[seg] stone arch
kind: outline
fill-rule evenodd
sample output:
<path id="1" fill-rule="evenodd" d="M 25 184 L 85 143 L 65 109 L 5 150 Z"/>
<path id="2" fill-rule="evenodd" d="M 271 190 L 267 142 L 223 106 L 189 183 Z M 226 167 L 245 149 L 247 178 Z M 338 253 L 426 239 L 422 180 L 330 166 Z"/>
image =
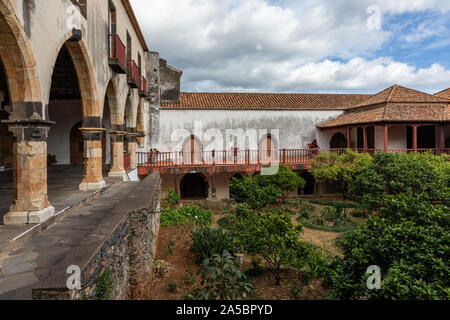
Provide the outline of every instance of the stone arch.
<path id="1" fill-rule="evenodd" d="M 8 92 L 11 104 L 11 111 L 10 120 L 24 120 L 37 115 L 42 119 L 46 119 L 46 113 L 42 104 L 40 83 L 36 66 L 36 62 L 28 39 L 20 21 L 17 17 L 10 1 L 0 1 L 0 33 L 2 36 L 0 43 L 0 58 L 3 64 L 6 75 L 8 87 Z"/>
<path id="2" fill-rule="evenodd" d="M 338 132 L 334 134 L 330 140 L 330 149 L 342 149 L 347 148 L 347 140 L 346 136 L 342 133 L 340 132 Z"/>
<path id="3" fill-rule="evenodd" d="M 123 130 L 123 125 L 125 120 L 124 117 L 124 112 L 121 110 L 119 100 L 118 93 L 119 91 L 115 79 L 111 78 L 108 83 L 105 94 L 105 101 L 107 98 L 107 102 L 109 107 L 109 119 L 111 123 L 112 130 L 117 130 L 115 131 Z M 101 115 L 104 116 L 105 109 Z"/>
<path id="4" fill-rule="evenodd" d="M 208 195 L 209 186 L 207 177 L 202 174 L 198 173 L 187 173 L 182 179 L 180 185 L 180 191 L 182 199 L 207 199 Z"/>
<path id="5" fill-rule="evenodd" d="M 97 84 L 94 67 L 84 39 L 79 39 L 74 36 L 72 31 L 66 35 L 58 47 L 59 49 L 57 55 L 58 55 L 64 45 L 67 48 L 73 63 L 76 73 L 81 96 L 82 107 L 83 125 L 84 128 L 101 128 L 101 110 Z M 56 64 L 56 58 L 54 60 Z"/>

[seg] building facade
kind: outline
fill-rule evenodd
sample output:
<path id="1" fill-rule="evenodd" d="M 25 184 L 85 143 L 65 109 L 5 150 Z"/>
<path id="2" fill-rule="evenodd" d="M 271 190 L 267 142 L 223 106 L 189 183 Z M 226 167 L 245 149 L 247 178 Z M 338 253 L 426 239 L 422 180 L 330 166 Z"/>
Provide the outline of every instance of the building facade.
<path id="1" fill-rule="evenodd" d="M 38 223 L 46 220 L 55 213 L 47 195 L 47 160 L 58 165 L 81 165 L 84 173 L 79 188 L 83 190 L 96 190 L 105 186 L 103 169 L 107 168 L 105 175 L 126 178 L 127 171 L 136 167 L 136 151 L 147 152 L 152 144 L 149 138 L 151 110 L 158 102 L 159 84 L 154 77 L 159 73 L 159 55 L 150 51 L 128 0 L 72 0 L 50 1 L 22 0 L 0 0 L 0 90 L 1 150 L 4 155 L 3 164 L 12 165 L 14 172 L 13 202 L 9 213 L 4 218 L 4 224 Z M 158 56 L 156 65 L 154 56 Z"/>

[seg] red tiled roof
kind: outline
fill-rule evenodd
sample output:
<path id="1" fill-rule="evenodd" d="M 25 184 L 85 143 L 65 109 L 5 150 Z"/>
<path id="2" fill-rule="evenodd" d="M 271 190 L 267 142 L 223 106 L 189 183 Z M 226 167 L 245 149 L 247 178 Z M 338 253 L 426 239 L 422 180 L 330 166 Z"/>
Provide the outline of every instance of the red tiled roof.
<path id="1" fill-rule="evenodd" d="M 353 106 L 352 108 L 356 108 L 387 103 L 439 103 L 446 102 L 445 99 L 435 95 L 434 96 L 429 94 L 408 88 L 397 85 L 394 85 L 372 96 L 367 100 L 359 104 Z"/>
<path id="2" fill-rule="evenodd" d="M 286 94 L 264 93 L 181 93 L 180 102 L 161 102 L 161 109 L 188 110 L 342 110 L 364 101 L 371 97 L 371 95 L 363 94 L 300 94 L 290 93 Z"/>
<path id="3" fill-rule="evenodd" d="M 334 119 L 328 121 L 318 126 L 320 128 L 331 128 L 349 125 L 379 123 L 406 122 L 445 122 L 450 121 L 450 101 L 440 97 L 431 95 L 411 89 L 398 86 L 393 86 L 377 94 L 370 98 L 365 102 L 348 109 L 346 113 Z"/>
<path id="4" fill-rule="evenodd" d="M 450 88 L 449 88 L 447 89 L 446 89 L 435 94 L 435 96 L 446 99 L 450 100 Z"/>

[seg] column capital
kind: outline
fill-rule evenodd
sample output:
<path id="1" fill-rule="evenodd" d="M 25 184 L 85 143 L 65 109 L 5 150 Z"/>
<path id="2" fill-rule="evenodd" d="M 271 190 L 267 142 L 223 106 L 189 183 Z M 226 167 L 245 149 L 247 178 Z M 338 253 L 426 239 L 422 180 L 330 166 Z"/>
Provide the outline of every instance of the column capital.
<path id="1" fill-rule="evenodd" d="M 106 132 L 106 129 L 102 128 L 80 128 L 79 130 L 82 132 L 83 138 L 86 141 L 102 141 L 103 137 L 103 133 Z"/>
<path id="2" fill-rule="evenodd" d="M 17 142 L 23 142 L 21 141 L 33 142 L 46 141 L 48 137 L 48 133 L 51 126 L 55 124 L 55 122 L 44 120 L 33 120 L 5 120 L 0 122 L 9 126 L 9 130 L 13 135 Z"/>

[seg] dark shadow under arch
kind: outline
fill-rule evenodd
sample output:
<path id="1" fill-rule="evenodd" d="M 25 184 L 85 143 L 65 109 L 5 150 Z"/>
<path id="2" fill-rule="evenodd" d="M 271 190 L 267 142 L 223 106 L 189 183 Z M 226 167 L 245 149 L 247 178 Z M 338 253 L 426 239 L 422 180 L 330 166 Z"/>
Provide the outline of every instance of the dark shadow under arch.
<path id="1" fill-rule="evenodd" d="M 314 195 L 315 193 L 315 187 L 316 183 L 315 179 L 312 174 L 308 171 L 304 171 L 300 176 L 306 181 L 306 183 L 305 187 L 301 188 L 301 186 L 298 190 L 298 194 L 301 195 Z"/>
<path id="2" fill-rule="evenodd" d="M 330 149 L 344 149 L 348 147 L 347 140 L 346 136 L 343 134 L 339 132 L 336 132 L 332 137 L 330 141 Z"/>
<path id="3" fill-rule="evenodd" d="M 203 175 L 199 174 L 194 174 L 190 173 L 185 175 L 181 181 L 180 186 L 181 199 L 206 199 L 208 196 L 208 184 L 207 180 Z"/>

